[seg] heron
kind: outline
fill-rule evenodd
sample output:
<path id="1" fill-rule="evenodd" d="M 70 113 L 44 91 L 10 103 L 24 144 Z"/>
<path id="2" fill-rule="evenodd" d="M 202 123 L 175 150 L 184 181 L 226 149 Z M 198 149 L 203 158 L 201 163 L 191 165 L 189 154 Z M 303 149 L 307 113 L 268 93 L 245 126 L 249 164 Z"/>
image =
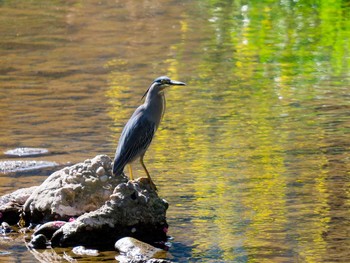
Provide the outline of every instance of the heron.
<path id="1" fill-rule="evenodd" d="M 182 86 L 187 85 L 183 82 L 172 80 L 166 76 L 162 76 L 155 79 L 142 97 L 142 99 L 145 97 L 144 103 L 139 106 L 134 112 L 124 127 L 121 134 L 116 151 L 113 166 L 113 174 L 117 176 L 123 173 L 125 166 L 128 165 L 129 171 L 129 176 L 130 180 L 134 180 L 131 163 L 137 159 L 139 160 L 153 189 L 156 190 L 156 187 L 152 180 L 143 160 L 144 156 L 154 137 L 156 131 L 160 123 L 165 111 L 165 99 L 164 92 L 165 88 L 172 86 Z"/>

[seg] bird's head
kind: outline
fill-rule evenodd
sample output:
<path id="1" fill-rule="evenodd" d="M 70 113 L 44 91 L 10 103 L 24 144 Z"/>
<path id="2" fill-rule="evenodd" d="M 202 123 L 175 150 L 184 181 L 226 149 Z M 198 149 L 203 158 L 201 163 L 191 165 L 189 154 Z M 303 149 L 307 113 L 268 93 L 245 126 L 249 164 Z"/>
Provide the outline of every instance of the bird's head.
<path id="1" fill-rule="evenodd" d="M 161 91 L 170 86 L 182 86 L 187 85 L 183 82 L 172 80 L 168 77 L 166 76 L 162 76 L 155 79 L 145 93 L 142 98 L 144 98 L 150 90 L 151 88 L 156 90 L 157 92 L 157 93 Z"/>

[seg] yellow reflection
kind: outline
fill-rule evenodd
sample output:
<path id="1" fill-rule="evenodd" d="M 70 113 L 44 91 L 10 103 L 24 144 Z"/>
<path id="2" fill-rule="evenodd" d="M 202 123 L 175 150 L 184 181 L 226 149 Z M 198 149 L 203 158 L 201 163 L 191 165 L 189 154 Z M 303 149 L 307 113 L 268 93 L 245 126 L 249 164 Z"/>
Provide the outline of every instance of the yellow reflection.
<path id="1" fill-rule="evenodd" d="M 171 204 L 170 209 L 187 213 L 190 218 L 193 254 L 199 255 L 215 248 L 221 251 L 220 258 L 227 262 L 233 262 L 237 256 L 247 256 L 247 262 L 283 262 L 287 259 L 301 259 L 307 262 L 318 262 L 323 260 L 327 252 L 327 244 L 323 236 L 329 225 L 330 219 L 327 174 L 319 172 L 328 160 L 322 153 L 315 154 L 315 160 L 307 154 L 298 154 L 297 150 L 321 149 L 327 136 L 310 111 L 314 107 L 311 103 L 319 93 L 317 60 L 323 59 L 320 55 L 313 57 L 302 41 L 306 42 L 315 36 L 303 32 L 295 26 L 304 26 L 299 18 L 314 19 L 310 24 L 317 22 L 318 17 L 312 17 L 313 9 L 293 8 L 297 14 L 295 19 L 275 5 L 268 6 L 256 4 L 243 8 L 244 16 L 240 7 L 215 8 L 215 19 L 201 31 L 201 27 L 189 16 L 184 15 L 180 23 L 179 31 L 183 42 L 169 44 L 166 49 L 167 57 L 163 60 L 164 74 L 181 81 L 187 73 L 188 86 L 167 91 L 167 112 L 146 157 L 152 172 L 156 173 L 155 181 L 160 183 L 165 195 L 172 196 L 177 203 Z M 114 72 L 111 76 L 111 89 L 107 95 L 117 102 L 110 113 L 116 123 L 120 123 L 120 116 L 130 116 L 130 109 L 123 109 L 124 99 L 129 99 L 130 76 Z M 194 46 L 186 40 L 191 39 L 191 34 L 196 34 L 197 39 L 206 39 Z M 190 201 L 175 197 L 180 195 L 192 197 Z M 113 67 L 124 61 L 111 61 Z M 246 20 L 238 22 L 237 16 Z M 337 48 L 344 50 L 339 42 Z M 188 59 L 184 54 L 192 54 Z M 309 44 L 315 49 L 316 44 Z"/>

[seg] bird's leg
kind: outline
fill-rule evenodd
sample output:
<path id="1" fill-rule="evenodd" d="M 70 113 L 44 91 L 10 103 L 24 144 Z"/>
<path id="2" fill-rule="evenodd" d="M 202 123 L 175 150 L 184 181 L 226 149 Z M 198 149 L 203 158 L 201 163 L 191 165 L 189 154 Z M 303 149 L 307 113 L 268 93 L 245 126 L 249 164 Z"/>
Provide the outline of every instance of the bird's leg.
<path id="1" fill-rule="evenodd" d="M 129 179 L 132 180 L 134 179 L 133 176 L 131 164 L 128 164 L 129 174 Z"/>
<path id="2" fill-rule="evenodd" d="M 140 160 L 140 162 L 143 168 L 144 169 L 147 176 L 150 182 L 152 189 L 156 191 L 157 190 L 156 186 L 153 182 L 147 169 L 143 161 L 143 159 L 144 155 L 141 155 Z"/>

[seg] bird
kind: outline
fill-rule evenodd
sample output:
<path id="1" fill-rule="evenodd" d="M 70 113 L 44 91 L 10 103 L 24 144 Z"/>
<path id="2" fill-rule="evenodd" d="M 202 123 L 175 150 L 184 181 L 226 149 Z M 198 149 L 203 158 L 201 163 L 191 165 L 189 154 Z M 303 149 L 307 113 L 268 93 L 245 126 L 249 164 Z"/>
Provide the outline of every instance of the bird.
<path id="1" fill-rule="evenodd" d="M 145 98 L 144 103 L 139 106 L 134 112 L 124 127 L 120 136 L 117 148 L 116 149 L 113 165 L 113 173 L 115 177 L 123 173 L 125 166 L 128 165 L 129 171 L 129 176 L 130 180 L 134 180 L 132 170 L 131 163 L 138 158 L 145 172 L 153 190 L 156 190 L 156 187 L 152 180 L 143 160 L 144 156 L 154 137 L 165 111 L 165 99 L 164 92 L 165 88 L 172 86 L 182 86 L 187 85 L 183 82 L 172 80 L 166 76 L 162 76 L 155 79 L 151 84 L 141 99 Z"/>

